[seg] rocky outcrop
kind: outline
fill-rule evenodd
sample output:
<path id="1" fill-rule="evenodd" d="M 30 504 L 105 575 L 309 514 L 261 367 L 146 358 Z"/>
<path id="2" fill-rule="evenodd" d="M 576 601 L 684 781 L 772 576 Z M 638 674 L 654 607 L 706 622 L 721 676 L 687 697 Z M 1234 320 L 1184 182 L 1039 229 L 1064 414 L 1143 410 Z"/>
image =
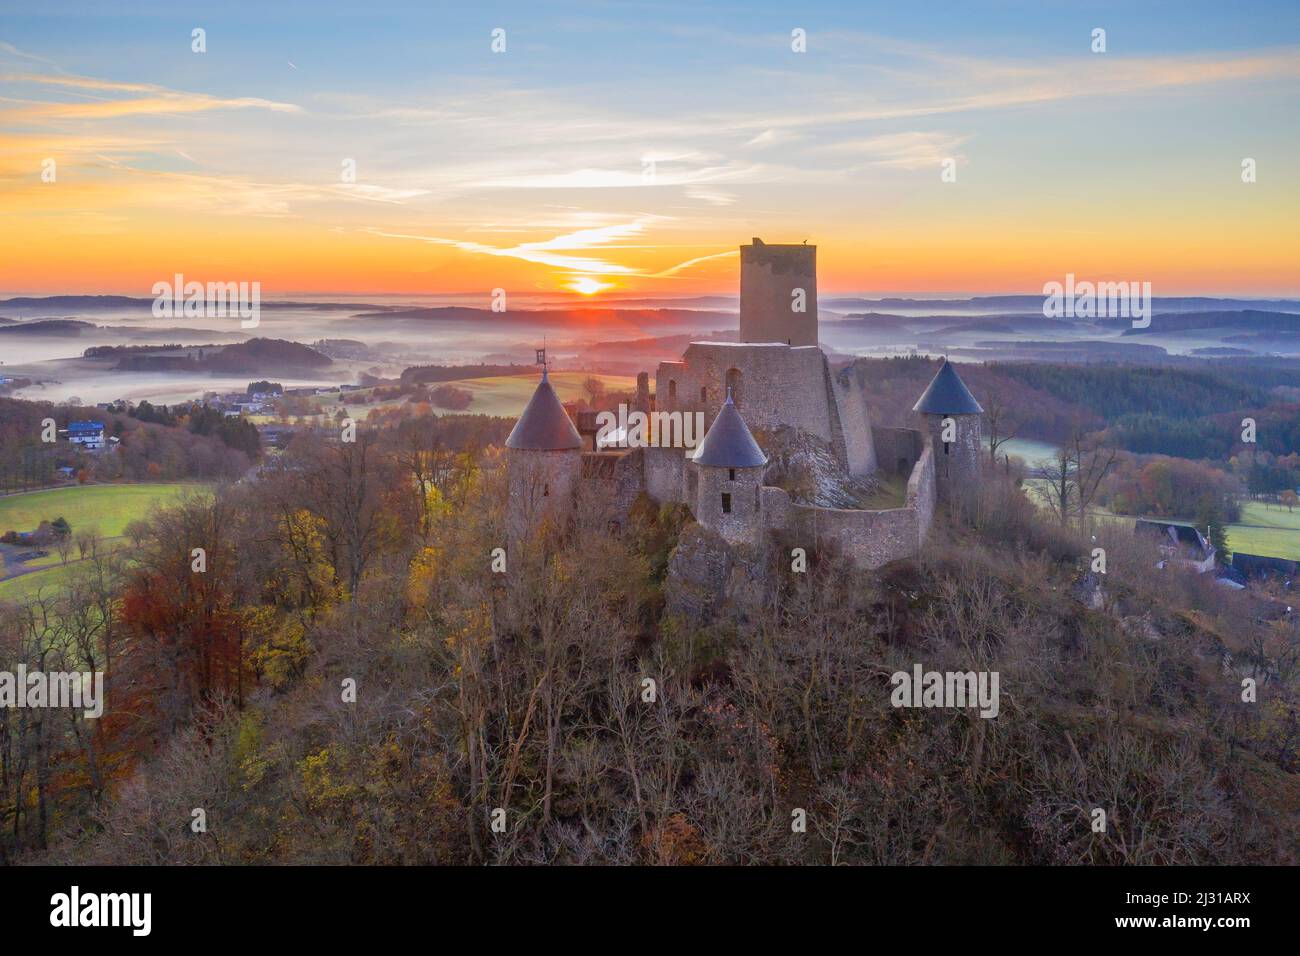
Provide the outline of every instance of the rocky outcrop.
<path id="1" fill-rule="evenodd" d="M 731 550 L 721 537 L 698 524 L 693 524 L 684 529 L 670 558 L 664 586 L 666 612 L 691 626 L 701 626 L 711 620 L 726 601 L 727 587 L 732 568 Z"/>
<path id="2" fill-rule="evenodd" d="M 759 432 L 758 439 L 769 459 L 762 483 L 784 489 L 795 503 L 827 508 L 856 508 L 879 489 L 879 480 L 873 476 L 851 476 L 844 468 L 831 444 L 817 436 L 796 428 L 780 427 Z"/>

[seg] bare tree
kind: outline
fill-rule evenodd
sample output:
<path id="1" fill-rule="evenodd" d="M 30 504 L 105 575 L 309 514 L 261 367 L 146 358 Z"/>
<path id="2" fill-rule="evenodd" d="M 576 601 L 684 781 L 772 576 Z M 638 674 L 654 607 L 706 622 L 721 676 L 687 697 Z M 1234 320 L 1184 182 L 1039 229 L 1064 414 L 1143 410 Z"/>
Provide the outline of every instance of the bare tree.
<path id="1" fill-rule="evenodd" d="M 1074 463 L 1077 488 L 1076 497 L 1079 525 L 1085 524 L 1088 513 L 1097 497 L 1102 483 L 1117 462 L 1118 454 L 1116 448 L 1104 446 L 1099 440 L 1084 435 L 1080 429 L 1075 429 L 1071 437 L 1070 448 Z"/>
<path id="2" fill-rule="evenodd" d="M 1063 526 L 1067 524 L 1073 514 L 1077 491 L 1077 472 L 1074 460 L 1069 446 L 1063 446 L 1056 451 L 1051 459 L 1045 459 L 1031 471 L 1031 476 L 1039 483 L 1034 486 L 1035 492 L 1048 507 L 1058 522 Z"/>
<path id="3" fill-rule="evenodd" d="M 1022 423 L 1014 416 L 1013 407 L 1008 403 L 1004 390 L 1000 388 L 992 388 L 984 398 L 985 424 L 991 461 L 997 462 L 999 448 L 1007 442 L 1015 438 Z"/>

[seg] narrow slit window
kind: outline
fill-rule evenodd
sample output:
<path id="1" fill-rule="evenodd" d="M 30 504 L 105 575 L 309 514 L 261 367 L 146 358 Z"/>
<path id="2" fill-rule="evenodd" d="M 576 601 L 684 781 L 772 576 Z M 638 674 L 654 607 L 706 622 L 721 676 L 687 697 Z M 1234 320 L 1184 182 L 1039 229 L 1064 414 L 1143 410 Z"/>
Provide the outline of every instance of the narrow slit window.
<path id="1" fill-rule="evenodd" d="M 731 514 L 731 496 L 728 492 L 721 495 L 722 510 L 724 514 Z"/>

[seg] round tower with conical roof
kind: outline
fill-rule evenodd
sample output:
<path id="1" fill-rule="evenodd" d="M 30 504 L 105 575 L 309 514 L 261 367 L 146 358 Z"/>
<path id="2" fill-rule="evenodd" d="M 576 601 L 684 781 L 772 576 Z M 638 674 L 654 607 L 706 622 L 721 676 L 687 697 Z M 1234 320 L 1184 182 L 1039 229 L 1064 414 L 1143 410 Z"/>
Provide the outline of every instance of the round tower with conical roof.
<path id="1" fill-rule="evenodd" d="M 950 500 L 975 488 L 981 477 L 981 443 L 983 410 L 962 380 L 953 365 L 945 358 L 938 372 L 915 405 L 914 410 L 922 414 L 931 442 L 935 473 L 937 495 L 940 501 Z"/>
<path id="2" fill-rule="evenodd" d="M 509 496 L 508 507 L 510 534 L 516 538 L 534 528 L 547 516 L 562 520 L 571 512 L 582 467 L 582 444 L 581 437 L 557 396 L 544 366 L 541 381 L 506 441 Z"/>
<path id="3" fill-rule="evenodd" d="M 757 541 L 762 528 L 760 490 L 767 459 L 738 411 L 729 388 L 725 401 L 688 465 L 688 500 L 696 519 L 703 525 L 717 532 L 726 540 L 733 543 L 751 543 Z"/>

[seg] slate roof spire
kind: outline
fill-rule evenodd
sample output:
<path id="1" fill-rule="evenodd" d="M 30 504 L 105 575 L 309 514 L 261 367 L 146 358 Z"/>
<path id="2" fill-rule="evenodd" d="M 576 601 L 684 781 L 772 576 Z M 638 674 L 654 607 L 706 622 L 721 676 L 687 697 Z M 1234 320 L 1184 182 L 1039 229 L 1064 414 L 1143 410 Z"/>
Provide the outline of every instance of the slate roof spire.
<path id="1" fill-rule="evenodd" d="M 945 358 L 939 370 L 915 405 L 914 410 L 922 413 L 947 415 L 966 414 L 982 414 L 984 410 L 975 399 L 958 374 L 954 366 Z"/>
<path id="2" fill-rule="evenodd" d="M 726 400 L 695 453 L 693 460 L 698 465 L 733 468 L 758 467 L 767 464 L 767 458 L 749 430 L 733 401 L 729 386 Z"/>
<path id="3" fill-rule="evenodd" d="M 506 448 L 521 450 L 561 450 L 580 449 L 582 444 L 581 438 L 549 381 L 548 372 L 544 365 L 541 381 L 506 441 Z"/>

